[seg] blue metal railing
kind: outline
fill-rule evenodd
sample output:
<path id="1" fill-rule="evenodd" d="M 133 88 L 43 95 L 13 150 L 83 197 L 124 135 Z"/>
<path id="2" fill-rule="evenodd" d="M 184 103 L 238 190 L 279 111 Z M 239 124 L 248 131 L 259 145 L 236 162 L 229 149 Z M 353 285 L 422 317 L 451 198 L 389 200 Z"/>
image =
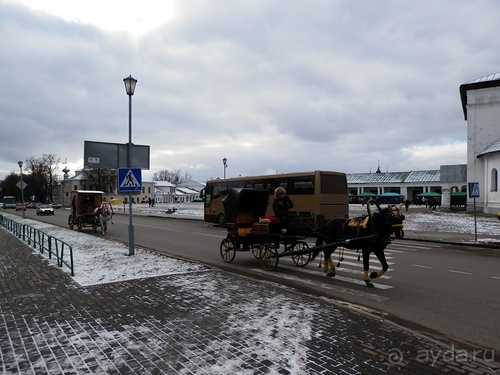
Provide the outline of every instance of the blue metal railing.
<path id="1" fill-rule="evenodd" d="M 72 246 L 67 243 L 52 236 L 40 230 L 29 225 L 17 222 L 0 214 L 0 224 L 19 238 L 35 249 L 38 249 L 41 254 L 48 253 L 49 259 L 55 258 L 58 266 L 60 267 L 67 266 L 70 270 L 72 276 L 74 276 L 74 267 Z"/>

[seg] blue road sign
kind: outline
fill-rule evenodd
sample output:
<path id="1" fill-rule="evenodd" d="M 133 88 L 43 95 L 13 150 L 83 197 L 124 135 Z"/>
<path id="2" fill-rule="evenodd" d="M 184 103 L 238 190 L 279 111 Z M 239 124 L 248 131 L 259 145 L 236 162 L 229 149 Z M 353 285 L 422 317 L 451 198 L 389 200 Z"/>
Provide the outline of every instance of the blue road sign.
<path id="1" fill-rule="evenodd" d="M 480 195 L 479 182 L 470 182 L 469 185 L 469 198 L 480 198 Z"/>
<path id="2" fill-rule="evenodd" d="M 125 192 L 137 192 L 142 190 L 142 170 L 139 168 L 119 168 L 118 172 L 118 191 L 122 193 Z"/>

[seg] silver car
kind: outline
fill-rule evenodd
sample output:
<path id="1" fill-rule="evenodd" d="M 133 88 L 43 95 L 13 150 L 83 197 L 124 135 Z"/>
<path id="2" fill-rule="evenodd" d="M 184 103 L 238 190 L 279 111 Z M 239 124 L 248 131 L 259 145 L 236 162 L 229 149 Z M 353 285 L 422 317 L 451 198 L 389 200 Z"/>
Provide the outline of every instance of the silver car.
<path id="1" fill-rule="evenodd" d="M 49 204 L 39 204 L 36 210 L 36 214 L 39 215 L 54 215 L 54 208 Z"/>

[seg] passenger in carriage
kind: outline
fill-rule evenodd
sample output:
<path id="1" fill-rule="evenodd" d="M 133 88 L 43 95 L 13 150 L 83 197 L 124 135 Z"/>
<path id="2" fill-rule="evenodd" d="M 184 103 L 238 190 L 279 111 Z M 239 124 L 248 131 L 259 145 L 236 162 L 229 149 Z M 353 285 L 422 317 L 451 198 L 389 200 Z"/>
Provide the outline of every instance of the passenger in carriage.
<path id="1" fill-rule="evenodd" d="M 282 187 L 277 187 L 274 192 L 274 199 L 273 206 L 274 216 L 280 219 L 281 222 L 280 225 L 282 229 L 288 228 L 289 224 L 290 215 L 290 211 L 294 206 L 292 201 L 286 194 L 286 190 Z"/>

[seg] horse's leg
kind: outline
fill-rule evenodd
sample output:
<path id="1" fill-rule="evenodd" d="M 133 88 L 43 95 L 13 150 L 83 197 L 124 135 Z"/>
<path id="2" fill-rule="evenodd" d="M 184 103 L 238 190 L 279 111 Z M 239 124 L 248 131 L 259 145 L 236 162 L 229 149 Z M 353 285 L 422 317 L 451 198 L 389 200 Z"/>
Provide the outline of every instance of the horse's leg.
<path id="1" fill-rule="evenodd" d="M 324 250 L 324 271 L 327 277 L 334 277 L 335 275 L 335 266 L 333 261 L 331 258 L 331 256 L 336 249 L 337 248 L 333 248 L 333 250 Z"/>
<path id="2" fill-rule="evenodd" d="M 100 215 L 101 232 L 102 235 L 105 235 L 106 233 L 106 218 L 104 216 Z"/>
<path id="3" fill-rule="evenodd" d="M 372 279 L 379 277 L 380 277 L 387 271 L 389 267 L 385 257 L 384 249 L 378 249 L 374 251 L 374 252 L 382 266 L 382 269 L 376 272 L 372 272 L 369 277 Z"/>
<path id="4" fill-rule="evenodd" d="M 362 250 L 363 264 L 364 272 L 363 279 L 367 287 L 373 288 L 375 286 L 374 285 L 371 281 L 369 275 L 369 265 L 370 249 L 363 248 Z"/>

